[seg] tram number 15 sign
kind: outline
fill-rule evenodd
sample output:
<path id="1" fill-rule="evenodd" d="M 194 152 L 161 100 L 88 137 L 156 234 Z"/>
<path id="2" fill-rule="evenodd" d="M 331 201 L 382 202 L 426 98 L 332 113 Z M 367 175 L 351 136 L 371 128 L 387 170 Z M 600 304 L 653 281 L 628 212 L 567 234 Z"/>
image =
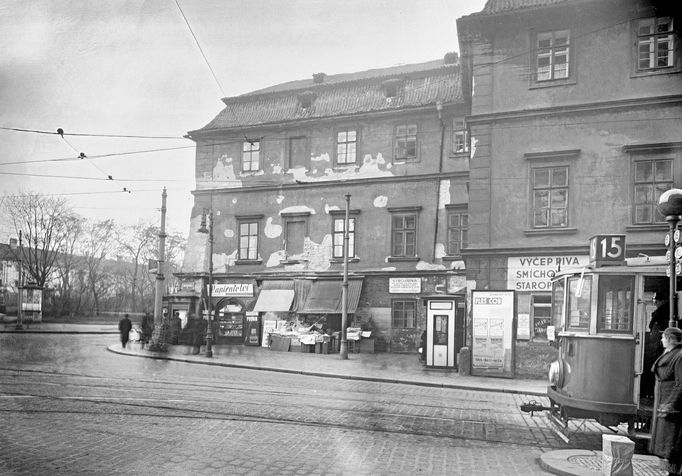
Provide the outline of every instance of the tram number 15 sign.
<path id="1" fill-rule="evenodd" d="M 597 235 L 590 238 L 590 252 L 589 256 L 591 265 L 621 265 L 625 264 L 625 235 Z"/>

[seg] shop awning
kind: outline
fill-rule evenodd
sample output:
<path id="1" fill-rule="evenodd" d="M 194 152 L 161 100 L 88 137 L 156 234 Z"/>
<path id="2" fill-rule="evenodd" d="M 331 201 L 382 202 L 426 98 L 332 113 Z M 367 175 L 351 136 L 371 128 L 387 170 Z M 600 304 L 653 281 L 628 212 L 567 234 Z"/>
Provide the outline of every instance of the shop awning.
<path id="1" fill-rule="evenodd" d="M 310 292 L 303 307 L 298 312 L 304 314 L 342 314 L 342 281 L 338 280 L 322 280 L 313 282 Z M 362 287 L 362 280 L 356 279 L 348 281 L 348 292 L 347 311 L 349 314 L 354 313 L 357 308 Z"/>
<path id="2" fill-rule="evenodd" d="M 287 312 L 290 310 L 294 297 L 294 289 L 262 289 L 259 294 L 257 301 L 253 309 L 253 312 Z"/>

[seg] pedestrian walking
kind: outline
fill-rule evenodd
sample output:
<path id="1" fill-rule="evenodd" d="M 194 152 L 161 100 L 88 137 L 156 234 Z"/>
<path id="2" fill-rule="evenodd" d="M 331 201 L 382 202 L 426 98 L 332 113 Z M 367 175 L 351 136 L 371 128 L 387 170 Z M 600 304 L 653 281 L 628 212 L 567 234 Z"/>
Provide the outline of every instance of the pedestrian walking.
<path id="1" fill-rule="evenodd" d="M 682 330 L 676 327 L 669 327 L 663 333 L 661 338 L 665 352 L 655 361 L 652 370 L 656 379 L 655 402 L 655 424 L 654 443 L 652 451 L 655 455 L 665 458 L 664 465 L 668 472 L 669 476 L 676 476 L 681 474 L 682 466 Z"/>
<path id="2" fill-rule="evenodd" d="M 127 343 L 129 339 L 129 334 L 132 327 L 132 324 L 127 313 L 123 317 L 119 322 L 119 326 L 118 326 L 120 334 L 120 338 L 121 342 L 123 348 L 125 348 Z"/>
<path id="3" fill-rule="evenodd" d="M 151 339 L 153 331 L 154 325 L 153 317 L 146 311 L 143 316 L 141 325 L 142 329 L 142 339 L 143 345 L 149 343 Z"/>

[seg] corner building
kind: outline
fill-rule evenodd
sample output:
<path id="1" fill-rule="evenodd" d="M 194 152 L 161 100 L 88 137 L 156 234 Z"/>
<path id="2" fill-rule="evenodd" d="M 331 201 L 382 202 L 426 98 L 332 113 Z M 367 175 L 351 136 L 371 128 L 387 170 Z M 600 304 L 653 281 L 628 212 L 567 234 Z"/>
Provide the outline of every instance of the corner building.
<path id="1" fill-rule="evenodd" d="M 285 320 L 332 331 L 340 330 L 346 197 L 349 193 L 348 324 L 372 332 L 374 351 L 416 352 L 425 323 L 424 296 L 451 295 L 457 299 L 459 347 L 464 340 L 465 274 L 461 253 L 468 240 L 469 148 L 457 55 L 450 52 L 443 60 L 334 76 L 317 73 L 312 78 L 281 84 L 235 97 L 224 98 L 225 107 L 208 125 L 187 134 L 196 144 L 196 186 L 189 239 L 182 274 L 182 289 L 167 298 L 168 305 L 185 316 L 199 315 L 207 306 L 206 285 L 210 248 L 207 235 L 198 232 L 204 211 L 213 211 L 213 287 L 217 342 L 248 343 L 267 321 Z"/>
<path id="2" fill-rule="evenodd" d="M 461 56 L 464 98 L 471 112 L 466 118 L 471 136 L 469 245 L 463 252 L 467 278 L 474 289 L 512 289 L 517 291 L 518 339 L 544 341 L 550 317 L 550 278 L 558 269 L 588 264 L 588 242 L 591 236 L 605 234 L 626 235 L 626 256 L 663 255 L 667 225 L 655 206 L 659 197 L 666 189 L 682 187 L 682 87 L 679 7 L 670 2 L 624 0 L 489 0 L 482 11 L 457 20 Z"/>

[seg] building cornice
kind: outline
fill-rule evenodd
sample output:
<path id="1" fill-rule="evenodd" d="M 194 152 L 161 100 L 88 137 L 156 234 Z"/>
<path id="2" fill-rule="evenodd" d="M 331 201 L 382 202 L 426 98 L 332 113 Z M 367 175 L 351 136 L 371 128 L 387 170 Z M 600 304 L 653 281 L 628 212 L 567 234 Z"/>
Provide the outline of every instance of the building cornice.
<path id="1" fill-rule="evenodd" d="M 364 185 L 376 183 L 395 183 L 438 180 L 455 178 L 468 179 L 469 171 L 463 172 L 448 172 L 402 176 L 363 178 L 343 180 L 332 180 L 304 182 L 298 182 L 289 184 L 285 183 L 280 183 L 269 185 L 234 187 L 228 187 L 204 189 L 190 191 L 193 195 L 198 196 L 209 195 L 217 193 L 227 193 L 254 192 L 276 190 L 287 190 L 327 187 L 346 187 L 350 185 Z"/>
<path id="2" fill-rule="evenodd" d="M 466 117 L 468 125 L 484 124 L 494 122 L 514 120 L 540 117 L 550 115 L 555 115 L 570 114 L 592 112 L 604 112 L 624 109 L 629 110 L 634 107 L 649 107 L 653 106 L 682 104 L 682 95 L 671 95 L 667 96 L 663 96 L 643 98 L 639 98 L 568 105 L 547 107 L 524 110 L 515 110 L 484 114 L 476 114 Z"/>

